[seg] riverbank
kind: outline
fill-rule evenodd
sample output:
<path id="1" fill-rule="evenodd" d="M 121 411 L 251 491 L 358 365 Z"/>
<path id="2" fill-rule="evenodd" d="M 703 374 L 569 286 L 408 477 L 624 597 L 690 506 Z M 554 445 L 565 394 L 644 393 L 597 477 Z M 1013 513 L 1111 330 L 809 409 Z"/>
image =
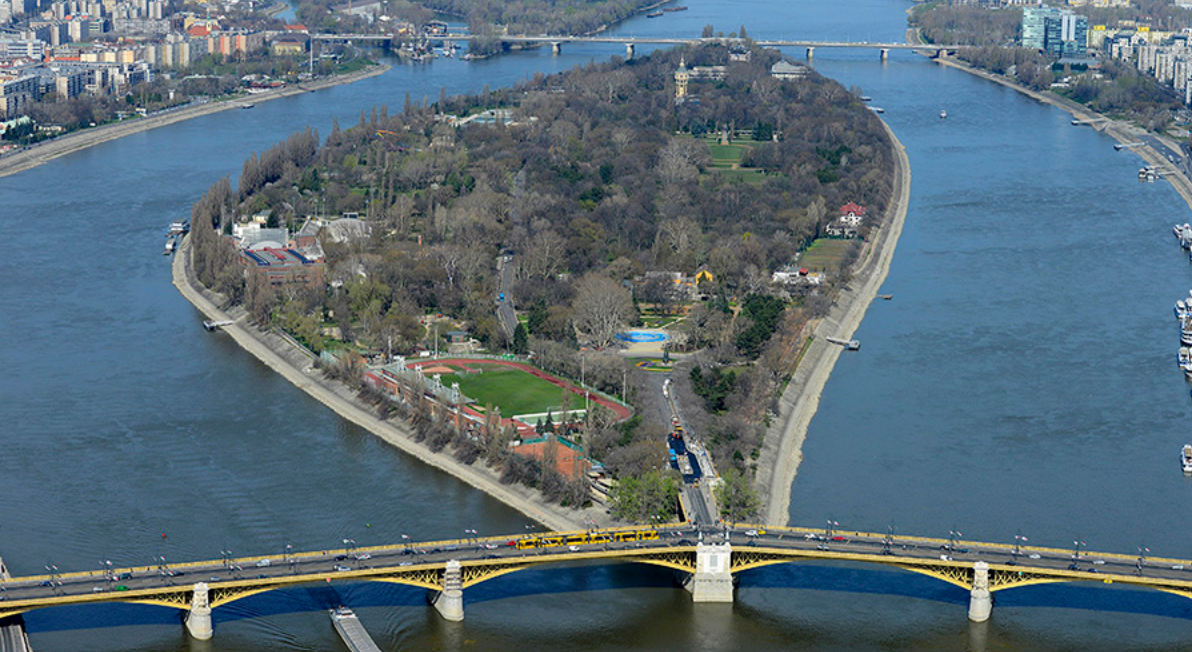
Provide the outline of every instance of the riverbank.
<path id="1" fill-rule="evenodd" d="M 515 509 L 553 531 L 584 530 L 586 520 L 608 525 L 612 522 L 602 509 L 572 510 L 547 503 L 537 491 L 519 484 L 502 484 L 497 472 L 481 463 L 467 466 L 445 451 L 436 453 L 413 439 L 413 431 L 403 422 L 380 419 L 373 408 L 359 400 L 353 390 L 339 381 L 328 379 L 314 367 L 315 359 L 312 354 L 273 332 L 263 332 L 248 323 L 245 311 L 240 307 L 225 312 L 219 307 L 225 303 L 222 297 L 200 286 L 195 278 L 190 260 L 190 238 L 184 238 L 173 260 L 172 269 L 173 284 L 186 299 L 208 319 L 217 321 L 232 320 L 222 330 L 242 348 L 297 387 L 341 416 L 425 463 L 457 478 Z"/>
<path id="2" fill-rule="evenodd" d="M 755 484 L 762 502 L 762 523 L 780 525 L 789 522 L 791 488 L 802 459 L 802 449 L 810 423 L 818 408 L 820 398 L 843 347 L 827 342 L 827 337 L 851 339 L 887 275 L 909 208 L 911 169 L 906 150 L 889 125 L 881 121 L 894 148 L 895 168 L 892 197 L 883 222 L 865 250 L 850 283 L 839 295 L 828 315 L 815 327 L 813 338 L 780 400 L 779 414 L 767 431 L 759 458 Z"/>
<path id="3" fill-rule="evenodd" d="M 1052 93 L 1033 90 L 1003 76 L 976 68 L 964 62 L 946 58 L 938 58 L 938 63 L 985 79 L 1005 86 L 1043 103 L 1062 109 L 1078 120 L 1104 120 L 1098 123 L 1087 125 L 1112 137 L 1122 144 L 1139 142 L 1143 138 L 1154 138 L 1173 154 L 1183 156 L 1178 145 L 1167 138 L 1121 121 L 1115 120 L 1096 112 L 1077 102 Z M 1148 164 L 1174 170 L 1165 176 L 1192 210 L 1192 180 L 1181 170 L 1172 166 L 1165 152 L 1160 151 L 1144 140 L 1144 144 L 1129 148 Z"/>
<path id="4" fill-rule="evenodd" d="M 218 101 L 186 106 L 182 108 L 170 110 L 143 118 L 128 120 L 70 133 L 55 139 L 39 143 L 24 151 L 0 157 L 0 178 L 36 167 L 55 159 L 96 145 L 130 135 L 207 115 L 241 107 L 247 104 L 255 105 L 264 102 L 350 83 L 385 73 L 392 67 L 387 64 L 380 63 L 358 72 L 317 79 L 310 82 L 289 85 L 279 90 Z"/>

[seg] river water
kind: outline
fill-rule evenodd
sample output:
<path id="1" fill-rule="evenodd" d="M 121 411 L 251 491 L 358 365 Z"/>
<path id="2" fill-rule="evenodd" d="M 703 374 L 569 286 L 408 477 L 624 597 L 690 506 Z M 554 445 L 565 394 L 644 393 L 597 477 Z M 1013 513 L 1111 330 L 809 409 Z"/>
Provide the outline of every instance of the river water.
<path id="1" fill-rule="evenodd" d="M 1039 543 L 1062 546 L 1079 537 L 1094 548 L 1131 552 L 1141 541 L 1163 555 L 1192 556 L 1185 534 L 1190 515 L 1175 457 L 1191 401 L 1173 361 L 1177 340 L 1170 305 L 1192 285 L 1192 274 L 1167 229 L 1188 210 L 1168 185 L 1136 183 L 1138 160 L 1087 128 L 1070 127 L 1067 114 L 910 54 L 894 53 L 884 65 L 873 52 L 818 52 L 816 68 L 872 96 L 909 150 L 913 171 L 911 211 L 885 289 L 895 300 L 875 303 L 858 333 L 863 350 L 841 357 L 813 423 L 792 495 L 792 521 L 945 535 L 954 528 L 971 537 L 1006 541 L 1019 531 Z M 376 103 L 399 109 L 407 92 L 417 99 L 500 86 L 624 53 L 620 46 L 566 46 L 561 57 L 537 50 L 474 63 L 451 60 L 393 70 L 362 82 L 181 123 L 101 145 L 1 181 L 0 338 L 0 552 L 15 574 L 96 568 L 102 559 L 124 565 L 219 556 L 341 546 L 346 537 L 365 545 L 413 538 L 454 538 L 470 527 L 485 533 L 524 531 L 522 515 L 388 448 L 307 397 L 222 337 L 203 332 L 199 316 L 172 288 L 161 234 L 216 178 L 238 172 L 243 159 L 309 124 L 327 134 L 334 116 L 345 128 Z M 999 594 L 992 622 L 969 626 L 964 592 L 933 580 L 882 569 L 801 564 L 745 573 L 735 605 L 694 605 L 664 570 L 626 566 L 526 571 L 468 589 L 465 623 L 447 624 L 425 605 L 423 591 L 380 584 L 318 586 L 256 596 L 216 610 L 216 639 L 204 644 L 188 640 L 174 610 L 129 605 L 41 610 L 26 616 L 38 652 L 61 650 L 341 650 L 323 609 L 342 602 L 354 607 L 383 649 L 770 650 L 1053 650 L 1186 649 L 1191 603 L 1172 596 L 1091 586 L 1026 588 Z M 630 20 L 614 34 L 695 36 L 708 22 L 727 33 L 745 24 L 751 36 L 901 41 L 907 4 L 896 0 L 689 0 L 689 11 Z"/>

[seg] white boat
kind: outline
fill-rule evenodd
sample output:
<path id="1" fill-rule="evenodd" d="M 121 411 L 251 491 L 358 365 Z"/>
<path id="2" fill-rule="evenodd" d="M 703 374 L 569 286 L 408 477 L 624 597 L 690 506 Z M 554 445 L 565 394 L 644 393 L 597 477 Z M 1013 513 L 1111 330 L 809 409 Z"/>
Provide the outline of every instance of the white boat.
<path id="1" fill-rule="evenodd" d="M 1181 454 L 1181 465 L 1184 473 L 1192 475 L 1192 445 L 1186 444 L 1182 447 Z"/>
<path id="2" fill-rule="evenodd" d="M 163 255 L 169 255 L 174 252 L 176 245 L 176 237 L 171 237 L 167 239 L 163 253 Z"/>
<path id="3" fill-rule="evenodd" d="M 944 119 L 948 118 L 946 110 L 941 110 L 939 115 L 940 119 Z"/>
<path id="4" fill-rule="evenodd" d="M 1192 317 L 1186 317 L 1180 321 L 1180 335 L 1181 343 L 1185 346 L 1192 346 Z"/>
<path id="5" fill-rule="evenodd" d="M 884 109 L 881 107 L 873 106 L 868 107 L 874 112 L 880 114 L 884 113 Z"/>
<path id="6" fill-rule="evenodd" d="M 1181 320 L 1188 316 L 1188 311 L 1186 302 L 1183 300 L 1178 300 L 1175 305 L 1173 309 L 1177 318 Z"/>

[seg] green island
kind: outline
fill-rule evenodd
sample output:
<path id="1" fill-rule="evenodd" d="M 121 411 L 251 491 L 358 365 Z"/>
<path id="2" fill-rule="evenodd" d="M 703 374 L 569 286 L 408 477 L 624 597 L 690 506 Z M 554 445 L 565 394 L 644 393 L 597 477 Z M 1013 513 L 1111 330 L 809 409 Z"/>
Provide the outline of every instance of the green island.
<path id="1" fill-rule="evenodd" d="M 553 76 L 538 75 L 518 86 L 420 104 L 408 98 L 399 111 L 380 105 L 320 139 L 310 128 L 245 161 L 237 188 L 225 176 L 193 205 L 188 247 L 196 277 L 261 329 L 280 332 L 318 356 L 323 373 L 352 387 L 378 416 L 408 422 L 413 438 L 466 464 L 485 465 L 504 482 L 533 486 L 549 501 L 576 508 L 597 503 L 622 520 L 648 522 L 675 518 L 681 475 L 666 463 L 672 426 L 662 379 L 718 469 L 720 514 L 735 521 L 756 516 L 760 501 L 751 485 L 771 413 L 808 344 L 813 325 L 827 314 L 892 203 L 895 154 L 886 128 L 859 98 L 836 82 L 747 41 L 655 52 L 641 59 L 597 63 Z"/>

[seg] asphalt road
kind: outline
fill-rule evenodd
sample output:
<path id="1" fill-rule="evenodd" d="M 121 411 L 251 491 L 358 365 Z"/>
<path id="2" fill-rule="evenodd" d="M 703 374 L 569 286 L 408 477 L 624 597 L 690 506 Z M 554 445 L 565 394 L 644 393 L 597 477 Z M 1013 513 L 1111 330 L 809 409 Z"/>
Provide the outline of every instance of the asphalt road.
<path id="1" fill-rule="evenodd" d="M 511 544 L 520 538 L 492 538 L 443 543 L 414 543 L 382 549 L 334 550 L 271 557 L 267 565 L 258 566 L 256 559 L 204 562 L 184 565 L 117 570 L 109 580 L 102 571 L 12 579 L 0 583 L 0 609 L 12 601 L 69 596 L 93 596 L 98 600 L 112 600 L 112 593 L 186 586 L 201 581 L 216 586 L 266 578 L 288 578 L 294 582 L 367 579 L 369 573 L 411 567 L 441 568 L 448 560 L 471 561 L 490 559 L 534 559 L 542 562 L 557 556 L 560 562 L 584 560 L 584 554 L 617 550 L 653 550 L 680 547 L 690 549 L 698 542 L 717 543 L 730 542 L 736 551 L 760 548 L 796 552 L 810 559 L 849 556 L 858 561 L 890 562 L 898 559 L 929 560 L 967 566 L 979 560 L 1029 571 L 1049 570 L 1067 572 L 1077 579 L 1112 579 L 1129 581 L 1139 576 L 1192 583 L 1192 562 L 1154 559 L 1144 560 L 1140 571 L 1136 557 L 1084 552 L 1074 561 L 1071 551 L 1023 546 L 1016 555 L 1013 545 L 961 542 L 954 545 L 933 539 L 864 533 L 786 528 L 778 529 L 743 526 L 700 527 L 683 525 L 658 528 L 660 539 L 642 542 L 604 543 L 519 550 Z"/>

